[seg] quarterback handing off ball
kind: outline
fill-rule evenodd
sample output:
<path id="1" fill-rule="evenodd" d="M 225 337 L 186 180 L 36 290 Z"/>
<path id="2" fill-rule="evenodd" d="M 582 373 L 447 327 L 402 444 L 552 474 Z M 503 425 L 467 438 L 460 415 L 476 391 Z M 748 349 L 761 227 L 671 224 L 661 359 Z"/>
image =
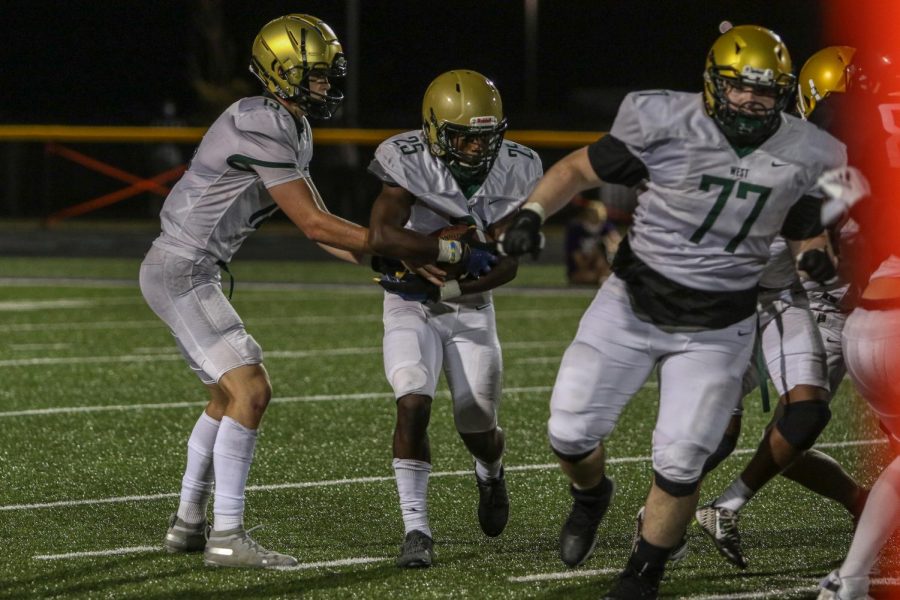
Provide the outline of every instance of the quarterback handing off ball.
<path id="1" fill-rule="evenodd" d="M 429 235 L 442 239 L 447 240 L 475 241 L 483 243 L 490 243 L 494 241 L 486 232 L 478 229 L 473 225 L 461 224 L 457 224 L 448 226 L 433 232 Z M 446 280 L 461 280 L 471 277 L 466 268 L 466 260 L 455 263 L 439 262 L 435 264 L 447 273 Z"/>

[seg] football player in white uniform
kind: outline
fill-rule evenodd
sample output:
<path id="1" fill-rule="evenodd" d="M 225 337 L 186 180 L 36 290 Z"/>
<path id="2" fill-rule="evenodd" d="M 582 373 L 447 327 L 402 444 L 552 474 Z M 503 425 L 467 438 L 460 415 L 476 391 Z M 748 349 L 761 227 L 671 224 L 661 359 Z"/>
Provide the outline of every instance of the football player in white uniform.
<path id="1" fill-rule="evenodd" d="M 312 134 L 306 117 L 329 118 L 342 100 L 342 94 L 331 87 L 332 79 L 346 74 L 346 62 L 341 45 L 329 25 L 310 15 L 291 14 L 266 23 L 254 40 L 250 69 L 264 85 L 265 95 L 245 98 L 231 105 L 208 129 L 182 179 L 173 188 L 161 210 L 162 231 L 143 261 L 140 274 L 141 291 L 150 307 L 169 326 L 185 359 L 210 392 L 210 400 L 190 436 L 178 511 L 172 515 L 163 546 L 170 552 L 204 551 L 204 563 L 211 566 L 268 567 L 297 565 L 295 558 L 265 549 L 249 536 L 243 522 L 245 487 L 256 444 L 257 430 L 272 393 L 260 348 L 222 292 L 219 267 L 225 268 L 245 239 L 279 208 L 308 236 L 342 258 L 353 261 L 367 249 L 367 229 L 329 214 L 310 178 L 309 163 L 312 156 Z M 207 505 L 215 483 L 214 520 L 211 529 L 207 526 Z"/>
<path id="2" fill-rule="evenodd" d="M 442 369 L 450 389 L 456 428 L 474 460 L 478 494 L 478 520 L 484 533 L 491 537 L 501 534 L 508 520 L 509 504 L 502 462 L 505 436 L 496 419 L 501 396 L 502 360 L 490 290 L 515 278 L 518 260 L 506 256 L 494 264 L 493 255 L 472 249 L 465 271 L 469 274 L 437 286 L 409 273 L 395 273 L 393 268 L 386 269 L 381 284 L 385 287 L 383 344 L 385 373 L 396 397 L 397 417 L 393 440 L 393 463 L 406 537 L 396 564 L 400 567 L 429 567 L 433 560 L 433 537 L 429 522 L 426 501 L 431 459 L 427 429 L 437 382 Z M 434 244 L 434 233 L 462 223 L 465 239 L 474 240 L 485 232 L 493 237 L 522 204 L 542 174 L 541 160 L 533 150 L 503 139 L 507 124 L 498 90 L 490 80 L 471 70 L 453 70 L 436 77 L 424 95 L 421 130 L 399 134 L 381 143 L 369 168 L 384 184 L 373 206 L 370 223 L 372 249 L 384 256 L 398 257 L 402 247 Z"/>
<path id="3" fill-rule="evenodd" d="M 719 36 L 707 56 L 703 95 L 660 90 L 627 94 L 608 136 L 563 158 L 549 170 L 507 230 L 501 244 L 506 254 L 519 255 L 539 249 L 541 223 L 578 191 L 609 181 L 629 185 L 643 183 L 632 229 L 620 247 L 610 276 L 585 314 L 572 344 L 566 350 L 552 394 L 548 430 L 551 444 L 572 484 L 573 506 L 560 534 L 561 559 L 572 567 L 585 561 L 595 545 L 597 528 L 611 500 L 614 485 L 604 472 L 604 444 L 621 412 L 654 369 L 658 369 L 660 397 L 652 451 L 654 481 L 646 503 L 642 533 L 623 572 L 606 598 L 656 598 L 667 558 L 680 541 L 696 507 L 703 464 L 719 442 L 740 396 L 741 380 L 752 353 L 756 326 L 757 285 L 774 238 L 780 231 L 798 254 L 797 241 L 816 237 L 823 229 L 817 222 L 820 200 L 810 196 L 822 171 L 845 164 L 844 145 L 815 126 L 785 113 L 795 86 L 789 52 L 776 34 L 758 26 L 738 26 Z M 807 419 L 811 411 L 785 412 L 786 427 L 805 437 Z"/>
<path id="4" fill-rule="evenodd" d="M 811 291 L 805 293 L 784 239 L 779 236 L 771 248 L 772 256 L 760 280 L 759 317 L 761 347 L 768 373 L 780 396 L 774 415 L 756 453 L 741 473 L 719 497 L 695 512 L 699 526 L 713 541 L 721 555 L 740 568 L 746 568 L 747 561 L 742 550 L 738 525 L 738 513 L 762 487 L 779 473 L 821 495 L 841 503 L 855 521 L 861 513 L 868 493 L 834 459 L 820 451 L 810 448 L 817 436 L 811 434 L 802 441 L 781 428 L 784 410 L 794 410 L 793 403 L 808 400 L 816 403 L 796 406 L 819 406 L 818 418 L 810 414 L 809 422 L 824 427 L 829 411 L 827 407 L 845 373 L 840 345 L 840 332 L 845 317 L 837 304 L 848 288 L 830 261 L 809 262 L 805 254 L 797 266 L 803 271 L 814 271 L 802 284 Z M 822 102 L 846 91 L 852 63 L 853 48 L 830 47 L 813 54 L 800 71 L 797 111 L 805 118 L 815 117 L 817 107 L 826 113 Z M 740 414 L 734 417 L 716 451 L 707 459 L 704 474 L 716 467 L 735 447 L 740 429 Z M 750 393 L 758 382 L 756 364 L 751 363 L 744 381 L 744 394 Z M 826 124 L 817 119 L 809 119 L 817 124 Z"/>
<path id="5" fill-rule="evenodd" d="M 344 96 L 330 86 L 333 78 L 345 75 L 347 64 L 340 43 L 328 25 L 313 16 L 293 14 L 266 23 L 254 41 L 250 69 L 262 83 L 266 93 L 234 102 L 213 124 L 203 138 L 185 174 L 168 195 L 161 213 L 162 231 L 141 265 L 140 288 L 151 309 L 169 326 L 187 362 L 209 390 L 210 400 L 189 438 L 187 462 L 178 510 L 172 515 L 164 544 L 169 552 L 204 551 L 204 562 L 216 566 L 261 567 L 295 565 L 295 558 L 263 549 L 243 527 L 244 491 L 257 437 L 257 428 L 271 396 L 271 386 L 262 362 L 262 352 L 221 290 L 220 266 L 223 270 L 246 238 L 279 208 L 310 238 L 338 257 L 355 263 L 368 248 L 368 230 L 330 214 L 310 178 L 309 165 L 312 155 L 312 133 L 306 117 L 329 119 Z M 465 243 L 430 239 L 430 246 L 414 248 L 406 257 L 455 261 L 471 256 Z M 215 482 L 214 524 L 207 541 L 207 504 Z"/>

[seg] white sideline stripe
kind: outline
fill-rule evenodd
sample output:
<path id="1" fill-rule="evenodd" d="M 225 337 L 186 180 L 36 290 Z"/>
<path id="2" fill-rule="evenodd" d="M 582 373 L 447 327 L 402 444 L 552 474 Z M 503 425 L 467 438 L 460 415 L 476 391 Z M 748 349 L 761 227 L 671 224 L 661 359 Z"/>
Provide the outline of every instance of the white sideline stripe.
<path id="1" fill-rule="evenodd" d="M 155 354 L 151 357 L 144 353 L 112 356 L 40 357 L 0 360 L 0 367 L 14 367 L 44 365 L 59 365 L 145 362 L 149 360 L 160 361 L 173 361 L 184 360 L 181 354 L 172 352 L 165 354 Z M 264 359 L 275 358 L 296 358 L 377 354 L 382 352 L 382 346 L 330 348 L 307 350 L 286 350 L 264 351 Z M 569 341 L 553 340 L 534 342 L 511 342 L 504 345 L 508 349 L 525 349 L 538 347 L 543 348 L 550 344 L 567 344 Z"/>
<path id="2" fill-rule="evenodd" d="M 612 568 L 602 568 L 604 569 L 580 570 L 538 574 L 514 577 L 509 577 L 508 581 L 516 583 L 526 583 L 540 581 L 559 580 L 600 575 L 618 574 L 622 569 Z"/>
<path id="3" fill-rule="evenodd" d="M 106 550 L 78 552 L 65 553 L 61 554 L 36 555 L 31 558 L 35 560 L 58 560 L 75 558 L 107 556 L 152 552 L 162 552 L 161 546 L 137 546 L 135 547 L 125 547 Z"/>
<path id="4" fill-rule="evenodd" d="M 0 511 L 11 511 L 69 507 L 130 502 L 152 501 L 178 497 L 180 492 L 139 495 L 93 499 L 69 500 L 41 503 L 5 505 L 0 506 Z M 246 491 L 254 492 L 325 487 L 342 485 L 372 483 L 394 481 L 394 475 L 327 480 L 257 485 L 246 486 Z M 874 439 L 816 444 L 815 448 L 823 449 L 885 444 L 888 440 Z M 548 463 L 510 466 L 505 469 L 510 472 L 519 472 L 558 469 L 558 463 Z M 607 464 L 625 464 L 651 461 L 651 456 L 633 456 L 631 457 L 617 457 L 606 460 Z M 453 471 L 432 473 L 430 477 L 472 476 L 472 470 Z M 742 448 L 734 451 L 731 455 L 742 455 L 754 453 L 757 448 Z"/>
<path id="5" fill-rule="evenodd" d="M 194 407 L 207 405 L 207 401 L 187 401 L 183 402 L 120 405 L 59 407 L 0 412 L 0 418 L 9 417 L 98 412 L 121 411 L 132 411 Z M 366 393 L 315 395 L 272 398 L 270 403 L 318 402 L 354 400 L 389 399 L 394 397 L 393 392 L 374 392 Z M 549 392 L 552 388 L 548 386 L 535 386 L 533 387 L 521 387 L 505 388 L 504 394 Z M 448 390 L 441 390 L 436 392 L 437 396 L 446 397 L 450 394 Z M 656 386 L 656 382 L 648 382 L 648 386 L 652 384 Z"/>

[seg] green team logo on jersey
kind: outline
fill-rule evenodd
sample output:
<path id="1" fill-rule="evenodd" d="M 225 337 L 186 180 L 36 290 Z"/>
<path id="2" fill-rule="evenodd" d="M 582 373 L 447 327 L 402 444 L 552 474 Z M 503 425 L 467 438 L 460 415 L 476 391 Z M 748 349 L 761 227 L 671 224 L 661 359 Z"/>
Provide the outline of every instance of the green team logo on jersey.
<path id="1" fill-rule="evenodd" d="M 725 247 L 725 252 L 734 253 L 737 247 L 747 236 L 753 224 L 759 216 L 772 190 L 771 188 L 742 181 L 709 175 L 703 175 L 699 187 L 701 191 L 711 191 L 713 186 L 721 188 L 720 192 L 713 206 L 702 224 L 691 236 L 690 241 L 698 244 L 716 221 L 731 196 L 737 183 L 736 197 L 740 199 L 747 199 L 749 194 L 756 194 L 756 201 L 751 211 L 744 221 L 738 233 L 728 243 Z"/>

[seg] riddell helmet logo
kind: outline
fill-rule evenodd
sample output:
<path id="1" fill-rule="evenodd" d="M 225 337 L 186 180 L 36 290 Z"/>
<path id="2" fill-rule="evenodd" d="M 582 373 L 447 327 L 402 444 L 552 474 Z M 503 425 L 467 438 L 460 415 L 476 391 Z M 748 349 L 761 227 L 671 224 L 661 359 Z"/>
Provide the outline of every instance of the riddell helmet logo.
<path id="1" fill-rule="evenodd" d="M 470 118 L 469 122 L 470 126 L 476 126 L 480 127 L 491 126 L 496 126 L 498 122 L 496 116 L 477 116 Z"/>
<path id="2" fill-rule="evenodd" d="M 763 84 L 770 84 L 774 82 L 774 73 L 772 69 L 758 69 L 746 64 L 742 70 L 741 75 L 744 79 Z"/>

